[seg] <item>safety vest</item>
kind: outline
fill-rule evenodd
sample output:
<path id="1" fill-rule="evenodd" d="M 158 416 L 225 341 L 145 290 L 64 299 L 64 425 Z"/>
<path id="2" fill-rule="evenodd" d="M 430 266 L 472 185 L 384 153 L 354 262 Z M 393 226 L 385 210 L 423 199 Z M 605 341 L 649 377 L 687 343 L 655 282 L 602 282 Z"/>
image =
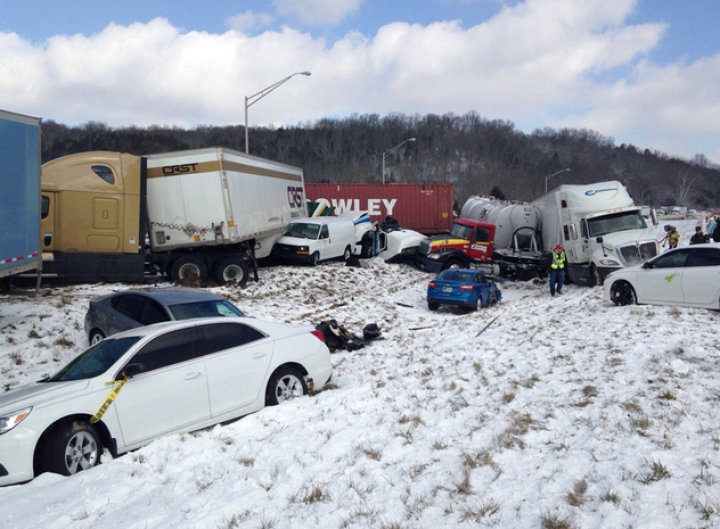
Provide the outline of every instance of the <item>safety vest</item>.
<path id="1" fill-rule="evenodd" d="M 551 268 L 554 270 L 560 269 L 564 269 L 565 264 L 566 256 L 564 251 L 559 252 L 553 251 L 552 254 L 552 261 Z"/>

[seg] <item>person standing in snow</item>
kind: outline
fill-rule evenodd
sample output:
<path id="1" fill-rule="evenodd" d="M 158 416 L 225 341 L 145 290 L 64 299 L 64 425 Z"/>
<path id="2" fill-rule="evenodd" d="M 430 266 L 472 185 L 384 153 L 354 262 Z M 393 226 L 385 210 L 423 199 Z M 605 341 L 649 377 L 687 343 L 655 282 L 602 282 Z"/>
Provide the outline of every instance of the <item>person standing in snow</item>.
<path id="1" fill-rule="evenodd" d="M 672 249 L 677 247 L 680 237 L 680 235 L 675 226 L 666 226 L 667 230 L 666 229 L 667 233 L 662 242 L 663 242 L 663 247 L 666 240 L 667 241 L 669 248 Z"/>
<path id="2" fill-rule="evenodd" d="M 557 294 L 562 294 L 562 289 L 565 279 L 565 271 L 566 255 L 562 245 L 558 244 L 552 253 L 552 261 L 550 267 L 549 279 L 550 283 L 550 292 L 553 297 Z"/>
<path id="3" fill-rule="evenodd" d="M 702 232 L 702 226 L 696 226 L 695 233 L 691 238 L 689 244 L 697 244 L 704 243 L 709 241 L 709 237 Z"/>

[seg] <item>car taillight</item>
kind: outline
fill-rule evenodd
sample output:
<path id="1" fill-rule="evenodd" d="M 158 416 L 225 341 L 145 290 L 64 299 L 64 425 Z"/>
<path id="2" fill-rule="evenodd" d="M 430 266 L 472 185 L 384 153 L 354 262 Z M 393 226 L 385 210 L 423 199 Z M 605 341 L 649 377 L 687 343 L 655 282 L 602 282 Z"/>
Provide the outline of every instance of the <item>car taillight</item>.
<path id="1" fill-rule="evenodd" d="M 461 285 L 460 287 L 459 285 L 459 290 L 468 291 L 474 290 L 472 285 Z"/>
<path id="2" fill-rule="evenodd" d="M 430 287 L 428 288 L 434 288 L 438 285 L 434 282 L 430 282 L 428 286 Z"/>
<path id="3" fill-rule="evenodd" d="M 325 338 L 323 333 L 322 332 L 322 331 L 316 329 L 311 331 L 311 333 L 316 337 L 323 342 L 325 342 Z"/>

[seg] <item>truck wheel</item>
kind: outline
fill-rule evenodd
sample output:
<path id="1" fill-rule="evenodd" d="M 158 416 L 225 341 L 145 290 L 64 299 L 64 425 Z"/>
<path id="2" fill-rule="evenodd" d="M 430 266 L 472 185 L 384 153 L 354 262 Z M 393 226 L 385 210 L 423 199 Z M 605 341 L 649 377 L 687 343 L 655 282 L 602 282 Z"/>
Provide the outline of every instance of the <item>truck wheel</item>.
<path id="1" fill-rule="evenodd" d="M 343 256 L 343 260 L 347 262 L 350 258 L 352 256 L 352 252 L 350 246 L 347 246 L 344 251 Z"/>
<path id="2" fill-rule="evenodd" d="M 595 265 L 591 265 L 590 271 L 591 277 L 591 286 L 602 286 L 603 284 L 603 279 L 600 273 Z"/>
<path id="3" fill-rule="evenodd" d="M 246 285 L 249 275 L 249 268 L 245 262 L 239 258 L 228 258 L 221 261 L 215 268 L 215 279 L 218 284 L 223 285 L 229 283 L 235 283 L 239 285 Z"/>
<path id="4" fill-rule="evenodd" d="M 463 268 L 463 263 L 459 260 L 455 259 L 451 259 L 447 261 L 443 267 L 443 270 L 449 269 L 453 267 L 459 268 Z"/>
<path id="5" fill-rule="evenodd" d="M 182 256 L 176 260 L 172 266 L 171 273 L 171 279 L 175 281 L 190 280 L 195 279 L 201 281 L 207 279 L 207 268 L 200 258 L 193 256 Z"/>
<path id="6" fill-rule="evenodd" d="M 317 251 L 313 253 L 310 260 L 310 264 L 311 266 L 315 266 L 318 264 L 319 260 L 319 251 L 318 253 Z"/>

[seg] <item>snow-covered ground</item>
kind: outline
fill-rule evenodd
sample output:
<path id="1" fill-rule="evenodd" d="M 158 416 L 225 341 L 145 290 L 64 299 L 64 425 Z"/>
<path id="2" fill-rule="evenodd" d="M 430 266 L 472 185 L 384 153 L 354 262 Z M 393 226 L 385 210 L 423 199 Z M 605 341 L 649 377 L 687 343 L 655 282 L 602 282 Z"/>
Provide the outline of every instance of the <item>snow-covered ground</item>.
<path id="1" fill-rule="evenodd" d="M 362 269 L 331 263 L 315 267 L 274 267 L 261 269 L 261 281 L 242 288 L 213 288 L 256 317 L 291 323 L 316 323 L 333 318 L 356 335 L 371 321 L 381 326 L 384 338 L 354 352 L 335 352 L 333 385 L 324 391 L 205 431 L 159 439 L 148 446 L 70 478 L 45 473 L 29 483 L 0 489 L 0 528 L 218 528 L 361 528 L 400 529 L 492 526 L 506 528 L 695 528 L 720 526 L 720 312 L 653 306 L 615 307 L 602 301 L 602 289 L 567 285 L 563 296 L 551 298 L 545 284 L 502 283 L 503 302 L 475 313 L 444 309 L 430 313 L 423 297 L 430 276 L 408 267 L 372 260 Z M 122 289 L 129 285 L 107 284 L 44 289 L 37 298 L 0 295 L 0 386 L 7 389 L 52 373 L 86 346 L 81 324 L 90 298 Z M 676 222 L 687 245 L 694 221 Z"/>

